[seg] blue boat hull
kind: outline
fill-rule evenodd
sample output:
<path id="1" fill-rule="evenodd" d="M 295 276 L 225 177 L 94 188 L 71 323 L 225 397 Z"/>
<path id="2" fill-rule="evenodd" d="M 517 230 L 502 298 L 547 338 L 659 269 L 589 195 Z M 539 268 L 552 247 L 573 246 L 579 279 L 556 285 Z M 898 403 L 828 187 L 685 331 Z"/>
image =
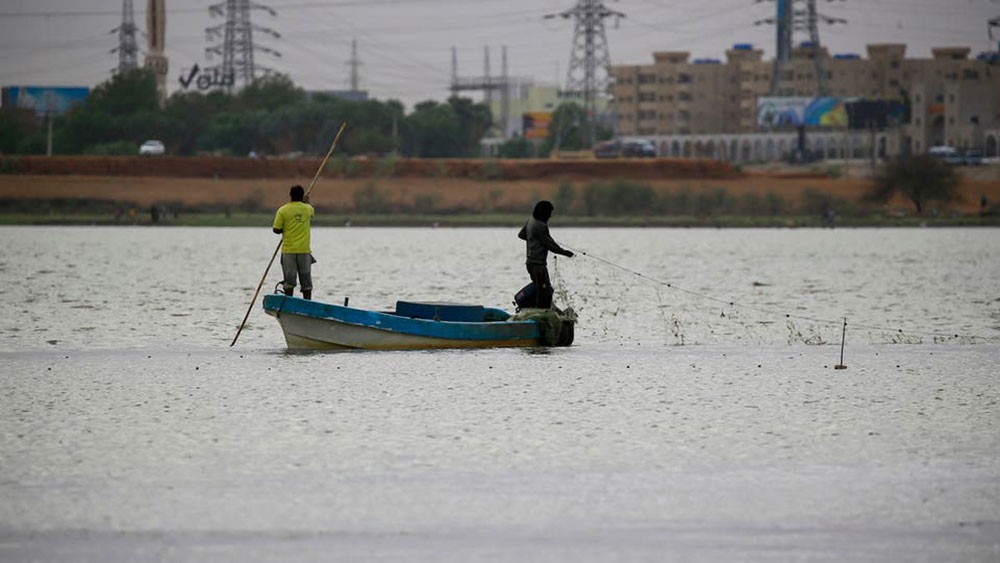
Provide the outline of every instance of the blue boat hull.
<path id="1" fill-rule="evenodd" d="M 265 312 L 279 320 L 289 349 L 357 349 L 390 350 L 450 348 L 515 347 L 543 345 L 544 338 L 539 323 L 531 320 L 505 320 L 510 316 L 503 311 L 475 306 L 435 303 L 398 303 L 395 312 L 377 312 L 306 300 L 281 294 L 265 295 L 263 304 Z"/>

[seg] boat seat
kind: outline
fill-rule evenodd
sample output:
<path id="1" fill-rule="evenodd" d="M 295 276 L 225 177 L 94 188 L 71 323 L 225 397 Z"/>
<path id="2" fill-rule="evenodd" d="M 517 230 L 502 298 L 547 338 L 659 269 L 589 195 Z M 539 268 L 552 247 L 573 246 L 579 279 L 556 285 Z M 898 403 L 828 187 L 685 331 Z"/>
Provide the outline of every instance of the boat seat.
<path id="1" fill-rule="evenodd" d="M 412 318 L 444 321 L 451 322 L 485 322 L 487 309 L 481 305 L 474 305 L 444 302 L 428 302 L 396 301 L 396 314 Z"/>

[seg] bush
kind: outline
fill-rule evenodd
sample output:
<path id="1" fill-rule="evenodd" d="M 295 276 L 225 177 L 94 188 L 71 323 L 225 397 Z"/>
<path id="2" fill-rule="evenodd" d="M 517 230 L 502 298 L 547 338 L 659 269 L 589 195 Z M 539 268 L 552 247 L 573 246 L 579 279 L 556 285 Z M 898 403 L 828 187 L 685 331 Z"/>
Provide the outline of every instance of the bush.
<path id="1" fill-rule="evenodd" d="M 394 155 L 390 154 L 378 160 L 375 164 L 375 176 L 379 178 L 388 178 L 392 177 L 396 169 L 396 158 Z"/>
<path id="2" fill-rule="evenodd" d="M 484 180 L 498 180 L 503 178 L 503 170 L 497 161 L 493 159 L 485 161 L 479 169 L 479 179 Z"/>
<path id="3" fill-rule="evenodd" d="M 354 208 L 357 213 L 376 214 L 388 213 L 391 209 L 387 192 L 378 188 L 373 182 L 369 182 L 364 186 L 358 189 L 353 193 Z"/>
<path id="4" fill-rule="evenodd" d="M 615 180 L 610 185 L 602 182 L 591 182 L 584 188 L 584 207 L 586 214 L 591 216 L 604 215 L 618 216 L 628 214 L 647 215 L 654 211 L 657 203 L 657 195 L 649 184 L 635 183 L 624 180 Z"/>
<path id="5" fill-rule="evenodd" d="M 93 145 L 84 149 L 83 154 L 88 155 L 104 156 L 113 155 L 133 156 L 138 154 L 138 149 L 134 143 L 127 141 L 116 141 Z"/>
<path id="6" fill-rule="evenodd" d="M 17 174 L 21 172 L 21 162 L 19 158 L 15 157 L 0 157 L 0 174 Z"/>
<path id="7" fill-rule="evenodd" d="M 574 186 L 571 182 L 563 181 L 558 186 L 553 198 L 554 207 L 564 213 L 570 213 L 576 196 L 576 190 Z"/>

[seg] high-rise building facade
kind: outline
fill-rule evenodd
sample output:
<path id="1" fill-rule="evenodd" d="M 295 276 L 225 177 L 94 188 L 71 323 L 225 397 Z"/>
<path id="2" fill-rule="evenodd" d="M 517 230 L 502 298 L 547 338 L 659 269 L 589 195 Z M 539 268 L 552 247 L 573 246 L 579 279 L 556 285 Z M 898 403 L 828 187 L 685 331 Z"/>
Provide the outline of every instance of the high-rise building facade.
<path id="1" fill-rule="evenodd" d="M 896 101 L 908 109 L 908 116 L 902 116 L 890 125 L 897 134 L 891 136 L 892 152 L 924 152 L 931 146 L 944 144 L 959 147 L 981 147 L 987 142 L 988 132 L 1000 129 L 1000 61 L 996 55 L 970 58 L 970 48 L 946 47 L 934 49 L 932 58 L 906 59 L 904 44 L 874 44 L 867 46 L 867 58 L 852 54 L 831 56 L 825 49 L 804 44 L 794 49 L 790 60 L 783 64 L 780 97 L 819 97 L 819 90 L 814 57 L 824 57 L 829 95 L 837 98 Z M 612 93 L 617 107 L 620 136 L 668 136 L 760 133 L 769 130 L 758 125 L 758 99 L 769 97 L 774 63 L 764 60 L 762 50 L 739 43 L 726 52 L 726 60 L 691 59 L 688 52 L 656 52 L 650 65 L 612 65 Z"/>

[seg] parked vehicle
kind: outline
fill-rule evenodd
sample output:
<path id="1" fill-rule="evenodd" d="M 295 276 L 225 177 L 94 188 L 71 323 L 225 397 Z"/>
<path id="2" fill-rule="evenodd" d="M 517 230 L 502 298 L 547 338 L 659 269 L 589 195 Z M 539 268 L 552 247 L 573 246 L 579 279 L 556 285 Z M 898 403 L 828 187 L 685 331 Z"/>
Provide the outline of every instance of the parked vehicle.
<path id="1" fill-rule="evenodd" d="M 656 149 L 654 143 L 647 141 L 634 141 L 632 142 L 625 143 L 622 149 L 622 155 L 628 157 L 656 157 Z"/>
<path id="2" fill-rule="evenodd" d="M 139 147 L 139 154 L 146 156 L 157 156 L 165 154 L 165 147 L 161 140 L 147 140 Z"/>
<path id="3" fill-rule="evenodd" d="M 963 163 L 967 166 L 979 166 L 985 164 L 985 159 L 981 151 L 972 149 L 966 151 L 963 157 Z"/>
<path id="4" fill-rule="evenodd" d="M 597 158 L 616 158 L 620 156 L 621 152 L 621 144 L 617 141 L 605 141 L 597 144 L 594 148 L 594 156 Z"/>
<path id="5" fill-rule="evenodd" d="M 961 165 L 965 162 L 962 156 L 956 148 L 949 146 L 935 146 L 928 149 L 928 154 L 945 162 L 952 165 Z"/>

